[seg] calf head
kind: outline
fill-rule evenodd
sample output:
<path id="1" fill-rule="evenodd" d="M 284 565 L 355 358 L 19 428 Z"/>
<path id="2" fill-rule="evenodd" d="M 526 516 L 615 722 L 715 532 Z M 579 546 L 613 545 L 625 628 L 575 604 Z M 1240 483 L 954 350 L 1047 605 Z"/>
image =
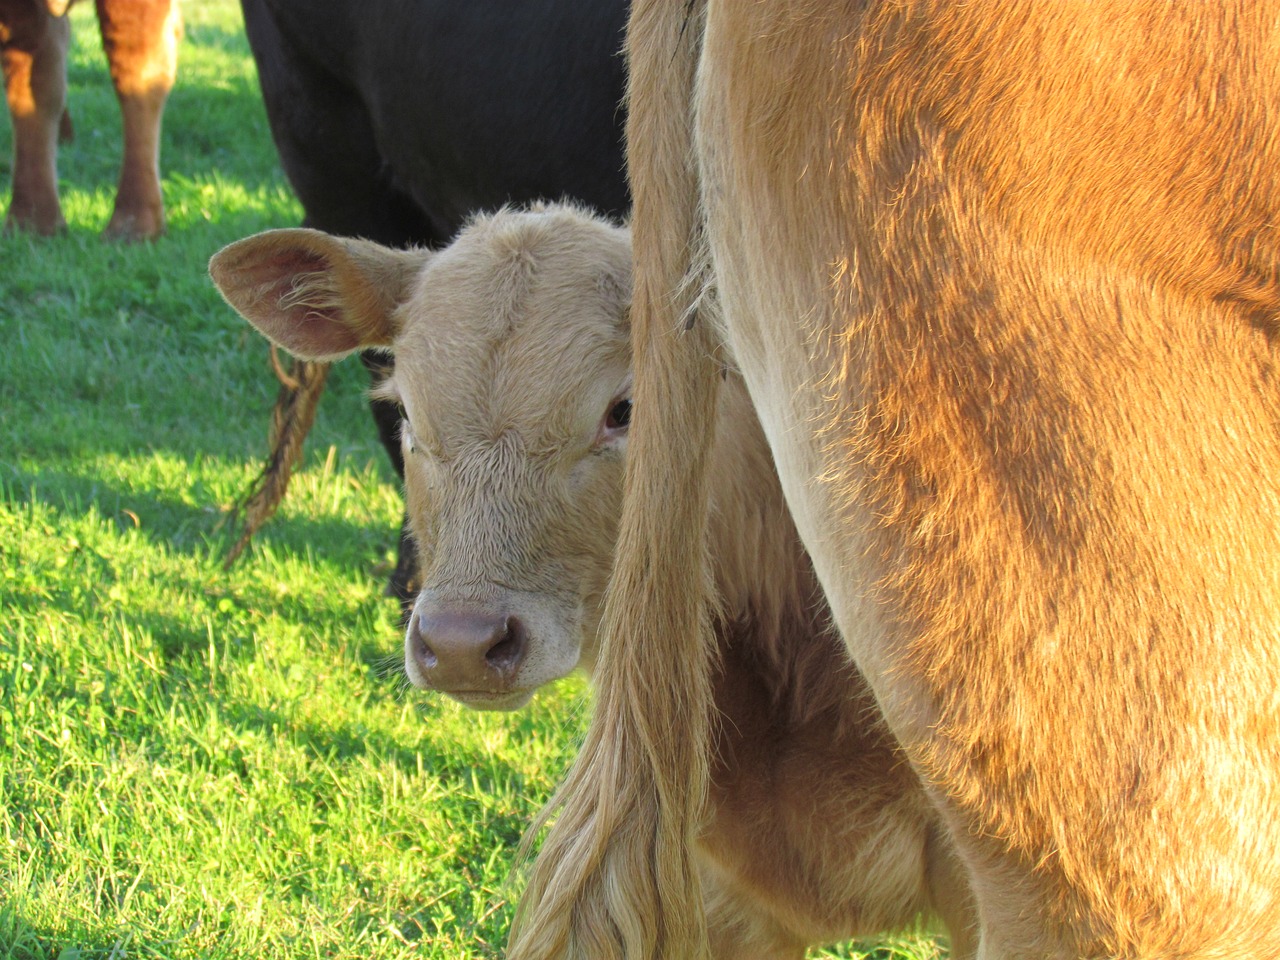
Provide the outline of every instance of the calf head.
<path id="1" fill-rule="evenodd" d="M 382 349 L 394 355 L 395 371 L 378 393 L 401 406 L 407 507 L 424 583 L 412 610 L 405 639 L 407 675 L 416 686 L 438 689 L 471 706 L 518 708 L 543 684 L 591 663 L 602 595 L 613 555 L 630 409 L 630 350 L 626 316 L 630 293 L 630 250 L 627 232 L 564 206 L 478 217 L 445 249 L 400 251 L 308 230 L 271 231 L 234 243 L 214 256 L 209 271 L 227 301 L 271 340 L 306 360 L 333 360 L 360 349 Z"/>

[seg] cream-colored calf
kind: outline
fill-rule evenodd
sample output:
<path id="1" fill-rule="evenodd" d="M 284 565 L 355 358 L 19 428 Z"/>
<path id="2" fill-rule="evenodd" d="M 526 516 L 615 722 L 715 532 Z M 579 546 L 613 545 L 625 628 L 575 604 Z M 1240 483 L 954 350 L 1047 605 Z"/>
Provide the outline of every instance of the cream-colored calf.
<path id="1" fill-rule="evenodd" d="M 332 359 L 356 349 L 382 346 L 395 353 L 396 373 L 384 391 L 403 406 L 407 500 L 425 579 L 406 634 L 406 671 L 416 685 L 439 689 L 477 707 L 518 707 L 542 684 L 594 660 L 602 592 L 612 559 L 631 409 L 628 310 L 631 284 L 629 234 L 567 207 L 479 218 L 442 252 L 399 252 L 303 230 L 272 231 L 234 244 L 213 258 L 211 272 L 228 301 L 278 344 L 308 359 Z M 968 889 L 916 778 L 885 730 L 866 686 L 847 662 L 786 509 L 763 437 L 739 382 L 731 378 L 720 402 L 720 433 L 713 446 L 712 559 L 722 615 L 718 620 L 711 811 L 699 842 L 699 866 L 707 881 L 715 956 L 730 959 L 802 957 L 807 945 L 903 927 L 922 913 L 936 913 L 952 930 L 955 957 L 972 955 Z"/>

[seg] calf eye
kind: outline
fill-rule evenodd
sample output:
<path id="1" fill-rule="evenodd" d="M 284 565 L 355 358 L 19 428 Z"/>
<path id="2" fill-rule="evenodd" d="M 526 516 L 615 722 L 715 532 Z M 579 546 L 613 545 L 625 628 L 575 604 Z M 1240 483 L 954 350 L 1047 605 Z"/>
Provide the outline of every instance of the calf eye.
<path id="1" fill-rule="evenodd" d="M 411 426 L 405 413 L 403 407 L 400 407 L 400 436 L 409 453 L 416 453 L 416 443 Z"/>
<path id="2" fill-rule="evenodd" d="M 631 399 L 623 399 L 616 402 L 609 411 L 606 417 L 605 426 L 610 430 L 621 430 L 627 428 L 631 422 L 632 404 Z"/>

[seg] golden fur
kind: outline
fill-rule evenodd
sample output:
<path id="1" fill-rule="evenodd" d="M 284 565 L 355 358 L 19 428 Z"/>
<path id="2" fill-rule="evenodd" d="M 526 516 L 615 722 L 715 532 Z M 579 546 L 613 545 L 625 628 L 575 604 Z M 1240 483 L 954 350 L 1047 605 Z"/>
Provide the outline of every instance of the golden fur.
<path id="1" fill-rule="evenodd" d="M 1224 958 L 1280 957 L 1280 394 L 1275 383 L 1280 155 L 1280 16 L 1259 1 L 1024 3 L 636 0 L 630 28 L 629 161 L 634 193 L 636 401 L 639 410 L 598 669 L 598 711 L 533 874 L 510 957 L 700 958 L 708 937 L 690 852 L 707 789 L 711 649 L 701 578 L 717 355 L 741 369 L 772 451 L 788 501 L 844 640 L 962 855 L 979 904 L 981 958 Z M 720 307 L 680 335 L 705 276 Z"/>
<path id="2" fill-rule="evenodd" d="M 603 588 L 611 564 L 622 483 L 620 450 L 591 442 L 598 420 L 629 376 L 628 302 L 631 284 L 628 234 L 568 208 L 479 217 L 445 251 L 400 253 L 303 230 L 273 231 L 234 244 L 215 257 L 210 270 L 230 302 L 279 343 L 305 356 L 335 356 L 343 349 L 384 345 L 396 354 L 396 373 L 384 390 L 406 410 L 406 493 L 425 579 L 415 608 L 468 606 L 519 614 L 534 638 L 514 696 L 495 705 L 518 705 L 539 685 L 582 662 L 593 664 Z M 706 884 L 714 955 L 727 960 L 802 958 L 806 946 L 908 926 L 921 914 L 937 914 L 952 931 L 953 957 L 971 956 L 973 917 L 967 884 L 917 779 L 885 728 L 867 687 L 847 661 L 783 500 L 767 446 L 740 380 L 730 377 L 718 403 L 719 436 L 712 449 L 711 560 L 718 603 L 714 724 L 710 726 L 711 811 L 699 838 L 697 867 Z M 427 682 L 418 672 L 407 646 L 406 668 L 415 682 Z"/>

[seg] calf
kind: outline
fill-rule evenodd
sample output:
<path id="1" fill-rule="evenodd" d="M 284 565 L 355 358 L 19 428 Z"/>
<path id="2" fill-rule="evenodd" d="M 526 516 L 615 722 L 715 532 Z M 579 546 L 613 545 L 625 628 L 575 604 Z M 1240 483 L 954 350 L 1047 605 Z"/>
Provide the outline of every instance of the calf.
<path id="1" fill-rule="evenodd" d="M 595 660 L 602 594 L 611 563 L 630 419 L 630 252 L 627 232 L 565 207 L 479 218 L 442 252 L 401 252 L 303 230 L 275 231 L 238 242 L 214 257 L 210 272 L 229 302 L 274 341 L 302 357 L 332 359 L 359 348 L 389 349 L 397 365 L 380 394 L 401 409 L 407 500 L 424 579 L 406 634 L 406 671 L 416 685 L 442 690 L 471 706 L 517 708 L 541 685 Z M 712 808 L 699 842 L 699 867 L 707 882 L 716 957 L 803 958 L 805 946 L 910 924 L 921 912 L 937 913 L 952 930 L 953 957 L 973 956 L 972 919 L 966 883 L 914 774 L 882 724 L 870 692 L 842 652 L 785 506 L 764 439 L 739 381 L 731 377 L 721 398 L 710 468 L 716 478 L 710 543 L 718 608 Z"/>
<path id="2" fill-rule="evenodd" d="M 58 135 L 70 136 L 71 129 L 66 109 L 66 57 L 71 35 L 65 0 L 0 0 L 0 52 L 14 137 L 13 184 L 5 227 L 49 236 L 66 228 L 58 197 L 56 159 Z M 113 214 L 103 233 L 108 237 L 127 240 L 153 238 L 164 232 L 165 221 L 158 169 L 162 111 L 176 75 L 177 48 L 181 29 L 177 0 L 96 0 L 101 35 L 123 120 L 124 153 Z"/>
<path id="3" fill-rule="evenodd" d="M 1280 23 L 1274 5 L 1247 0 L 1020 3 L 636 0 L 629 30 L 629 168 L 634 195 L 636 423 L 596 679 L 599 706 L 531 880 L 511 957 L 700 957 L 706 942 L 688 852 L 707 782 L 707 758 L 696 749 L 711 706 L 711 635 L 699 632 L 706 504 L 717 483 L 705 454 L 716 428 L 717 357 L 741 369 L 796 522 L 845 643 L 947 827 L 974 882 L 983 958 L 1227 958 L 1280 956 L 1280 400 L 1276 379 L 1280 278 Z M 698 294 L 719 302 L 718 317 L 699 310 Z"/>
<path id="4" fill-rule="evenodd" d="M 304 209 L 304 226 L 393 246 L 447 244 L 471 214 L 510 203 L 570 199 L 618 217 L 629 209 L 622 145 L 624 70 L 620 54 L 627 7 L 625 0 L 524 0 L 502 3 L 455 0 L 241 0 L 247 36 L 256 62 L 268 119 L 283 167 Z M 246 500 L 244 533 L 228 560 L 235 558 L 282 498 L 323 389 L 324 369 L 296 359 L 274 410 L 272 452 L 261 479 Z M 396 472 L 402 474 L 398 413 L 374 393 L 370 410 Z M 404 536 L 388 591 L 410 605 L 417 586 L 412 543 Z M 376 383 L 387 376 L 388 357 L 362 355 Z"/>

